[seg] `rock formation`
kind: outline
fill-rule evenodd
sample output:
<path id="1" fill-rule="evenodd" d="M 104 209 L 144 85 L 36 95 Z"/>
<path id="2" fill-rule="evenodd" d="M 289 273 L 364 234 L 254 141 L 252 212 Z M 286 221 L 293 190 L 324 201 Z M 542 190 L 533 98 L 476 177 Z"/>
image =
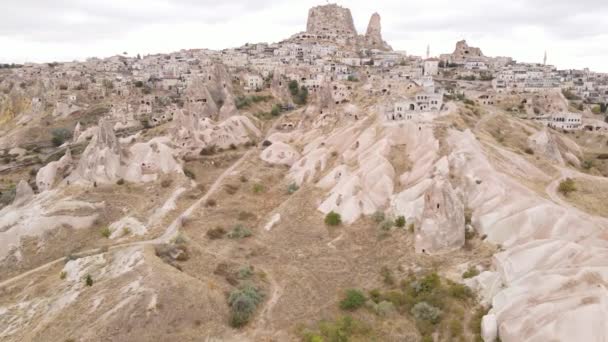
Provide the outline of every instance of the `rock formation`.
<path id="1" fill-rule="evenodd" d="M 471 57 L 483 57 L 483 54 L 480 48 L 468 46 L 466 40 L 461 40 L 456 43 L 456 47 L 452 55 L 452 62 L 463 62 L 466 58 Z"/>
<path id="2" fill-rule="evenodd" d="M 355 37 L 357 33 L 355 28 L 350 10 L 334 4 L 327 5 L 314 7 L 309 10 L 306 33 L 321 35 L 336 35 L 348 37 Z"/>
<path id="3" fill-rule="evenodd" d="M 549 129 L 544 129 L 532 135 L 528 138 L 528 144 L 531 149 L 537 154 L 542 156 L 560 165 L 564 165 L 564 161 L 561 154 L 556 141 L 553 136 L 548 130 Z"/>
<path id="4" fill-rule="evenodd" d="M 50 189 L 60 180 L 66 177 L 71 171 L 73 165 L 73 161 L 70 149 L 68 148 L 64 156 L 60 160 L 51 162 L 46 165 L 39 170 L 36 176 L 36 184 L 40 192 L 42 192 Z"/>
<path id="5" fill-rule="evenodd" d="M 115 135 L 111 124 L 102 118 L 99 122 L 99 129 L 83 153 L 79 162 L 75 170 L 71 176 L 74 180 L 83 180 L 91 182 L 107 183 L 117 181 L 120 177 L 122 153 L 119 142 Z"/>
<path id="6" fill-rule="evenodd" d="M 20 206 L 27 203 L 28 202 L 34 197 L 34 193 L 32 189 L 29 184 L 25 181 L 21 180 L 18 184 L 16 188 L 16 194 L 13 203 L 14 206 Z"/>
<path id="7" fill-rule="evenodd" d="M 371 17 L 369 22 L 365 36 L 366 45 L 372 48 L 382 49 L 387 50 L 385 49 L 391 50 L 390 46 L 383 40 L 381 32 L 381 18 L 378 13 L 374 13 Z"/>
<path id="8" fill-rule="evenodd" d="M 464 206 L 450 183 L 441 177 L 437 179 L 433 180 L 433 184 L 427 191 L 425 195 L 425 202 L 420 229 L 416 232 L 415 247 L 417 253 L 427 253 L 431 254 L 455 250 L 463 246 L 465 241 L 465 229 Z"/>

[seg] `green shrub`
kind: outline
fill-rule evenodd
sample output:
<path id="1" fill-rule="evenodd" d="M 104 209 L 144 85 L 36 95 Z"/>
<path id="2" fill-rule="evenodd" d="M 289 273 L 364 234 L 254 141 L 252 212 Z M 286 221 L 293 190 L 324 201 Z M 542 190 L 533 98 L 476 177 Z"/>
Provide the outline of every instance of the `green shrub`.
<path id="1" fill-rule="evenodd" d="M 399 228 L 401 228 L 405 227 L 406 223 L 406 220 L 404 216 L 398 216 L 395 221 L 395 223 L 394 225 Z"/>
<path id="2" fill-rule="evenodd" d="M 377 304 L 373 302 L 372 301 L 371 308 L 373 310 L 376 315 L 385 317 L 396 311 L 395 305 L 392 302 L 388 301 L 382 301 L 378 303 Z"/>
<path id="3" fill-rule="evenodd" d="M 60 274 L 60 279 L 62 280 L 66 279 L 67 275 L 68 274 L 64 271 L 63 270 Z"/>
<path id="4" fill-rule="evenodd" d="M 250 278 L 253 274 L 253 268 L 249 265 L 248 265 L 240 268 L 237 273 L 237 277 L 240 279 L 245 279 Z"/>
<path id="5" fill-rule="evenodd" d="M 125 180 L 121 178 L 122 179 L 120 179 L 115 183 L 118 185 L 123 185 L 125 184 Z"/>
<path id="6" fill-rule="evenodd" d="M 466 300 L 470 298 L 473 298 L 473 293 L 470 288 L 464 285 L 453 282 L 449 281 L 451 282 L 448 282 L 448 292 L 451 297 L 462 300 Z"/>
<path id="7" fill-rule="evenodd" d="M 360 290 L 354 289 L 350 289 L 345 292 L 345 297 L 341 300 L 339 305 L 342 310 L 353 311 L 361 307 L 365 304 L 366 298 L 364 294 Z"/>
<path id="8" fill-rule="evenodd" d="M 472 266 L 471 266 L 463 273 L 462 278 L 465 279 L 471 278 L 476 276 L 480 273 L 478 269 L 476 267 Z"/>
<path id="9" fill-rule="evenodd" d="M 530 155 L 534 155 L 534 150 L 532 148 L 528 147 L 524 149 L 524 151 L 525 153 Z"/>
<path id="10" fill-rule="evenodd" d="M 442 313 L 440 309 L 433 306 L 425 302 L 418 303 L 412 308 L 411 313 L 416 319 L 430 322 L 434 324 L 438 323 L 440 319 Z"/>
<path id="11" fill-rule="evenodd" d="M 194 172 L 187 168 L 184 168 L 183 171 L 186 176 L 191 179 L 194 180 L 196 179 L 196 176 Z"/>
<path id="12" fill-rule="evenodd" d="M 290 195 L 294 193 L 299 190 L 299 188 L 296 183 L 291 183 L 288 187 L 287 191 Z"/>
<path id="13" fill-rule="evenodd" d="M 569 195 L 568 194 L 577 190 L 576 185 L 573 179 L 569 178 L 566 178 L 566 179 L 560 182 L 557 190 L 565 196 Z"/>
<path id="14" fill-rule="evenodd" d="M 72 133 L 66 128 L 58 128 L 53 130 L 52 131 L 52 141 L 53 145 L 57 147 L 63 145 L 65 141 L 71 139 L 72 135 Z"/>
<path id="15" fill-rule="evenodd" d="M 297 81 L 293 80 L 289 82 L 288 85 L 289 90 L 292 96 L 296 96 L 298 94 L 299 86 Z"/>
<path id="16" fill-rule="evenodd" d="M 90 287 L 91 286 L 93 285 L 93 280 L 91 276 L 92 275 L 87 274 L 85 278 L 85 284 Z"/>
<path id="17" fill-rule="evenodd" d="M 235 239 L 240 239 L 250 237 L 253 233 L 248 229 L 241 225 L 236 225 L 227 235 L 228 238 Z"/>
<path id="18" fill-rule="evenodd" d="M 231 311 L 230 324 L 234 327 L 241 327 L 247 324 L 258 306 L 262 301 L 265 295 L 255 287 L 251 285 L 245 285 L 239 289 L 235 290 L 230 293 L 228 301 Z"/>
<path id="19" fill-rule="evenodd" d="M 303 338 L 304 342 L 344 342 L 353 340 L 362 341 L 377 340 L 370 337 L 371 329 L 363 322 L 356 320 L 349 316 L 344 316 L 333 322 L 331 321 L 323 321 L 319 323 L 318 332 L 305 332 Z"/>
<path id="20" fill-rule="evenodd" d="M 294 100 L 295 104 L 302 105 L 306 104 L 307 103 L 308 93 L 308 89 L 303 86 L 302 86 L 298 93 L 294 98 Z"/>
<path id="21" fill-rule="evenodd" d="M 419 280 L 415 280 L 411 285 L 414 290 L 416 294 L 425 293 L 429 293 L 436 289 L 440 286 L 441 282 L 439 277 L 436 273 L 432 273 L 428 275 Z"/>
<path id="22" fill-rule="evenodd" d="M 274 104 L 272 107 L 270 114 L 273 116 L 279 116 L 281 112 L 281 108 L 278 104 Z"/>
<path id="23" fill-rule="evenodd" d="M 378 303 L 380 302 L 382 298 L 382 294 L 379 289 L 372 289 L 374 290 L 370 290 L 369 293 L 370 298 L 373 302 Z"/>
<path id="24" fill-rule="evenodd" d="M 5 190 L 0 193 L 0 205 L 5 205 L 3 206 L 9 205 L 13 202 L 16 196 L 16 187 L 13 183 L 9 188 Z"/>
<path id="25" fill-rule="evenodd" d="M 258 183 L 254 184 L 252 188 L 253 192 L 253 193 L 257 194 L 261 193 L 265 191 L 265 187 L 261 184 Z"/>
<path id="26" fill-rule="evenodd" d="M 105 238 L 109 238 L 111 235 L 111 229 L 110 231 L 109 227 L 104 227 L 103 229 L 102 227 L 100 234 L 101 232 L 101 235 Z"/>
<path id="27" fill-rule="evenodd" d="M 341 224 L 342 223 L 340 214 L 336 213 L 333 211 L 332 211 L 326 215 L 325 220 L 325 224 L 331 226 L 336 226 Z"/>

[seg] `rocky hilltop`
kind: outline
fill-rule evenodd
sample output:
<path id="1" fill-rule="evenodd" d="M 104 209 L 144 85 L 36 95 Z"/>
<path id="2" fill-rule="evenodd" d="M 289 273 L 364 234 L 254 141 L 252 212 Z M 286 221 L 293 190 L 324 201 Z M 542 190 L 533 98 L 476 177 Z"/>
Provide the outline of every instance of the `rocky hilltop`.
<path id="1" fill-rule="evenodd" d="M 391 47 L 383 40 L 381 30 L 381 19 L 379 14 L 375 13 L 371 16 L 367 30 L 366 35 L 359 35 L 355 28 L 352 15 L 349 9 L 340 6 L 336 4 L 329 4 L 314 7 L 309 10 L 306 31 L 295 35 L 290 39 L 297 41 L 328 41 L 339 43 L 343 48 L 391 50 Z"/>
<path id="2" fill-rule="evenodd" d="M 308 15 L 306 32 L 312 34 L 322 35 L 326 34 L 331 35 L 336 35 L 350 37 L 354 37 L 357 35 L 350 9 L 339 6 L 335 4 L 326 5 L 314 7 L 310 9 Z"/>

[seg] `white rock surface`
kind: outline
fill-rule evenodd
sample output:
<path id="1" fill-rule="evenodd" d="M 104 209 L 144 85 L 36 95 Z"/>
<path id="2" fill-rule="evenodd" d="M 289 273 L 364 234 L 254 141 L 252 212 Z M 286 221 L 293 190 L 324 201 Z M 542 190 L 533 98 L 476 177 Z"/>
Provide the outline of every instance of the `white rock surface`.
<path id="1" fill-rule="evenodd" d="M 481 328 L 481 334 L 484 342 L 495 342 L 498 336 L 498 331 L 496 318 L 494 314 L 490 314 L 482 317 Z"/>
<path id="2" fill-rule="evenodd" d="M 432 254 L 456 250 L 462 247 L 465 241 L 465 229 L 464 206 L 461 199 L 448 181 L 440 177 L 433 179 L 433 183 L 429 188 L 425 194 L 425 203 L 422 215 L 422 220 L 420 228 L 416 230 L 415 243 L 416 252 Z"/>
<path id="3" fill-rule="evenodd" d="M 49 190 L 70 173 L 73 167 L 73 161 L 70 149 L 68 148 L 64 156 L 57 161 L 54 161 L 49 163 L 38 171 L 36 177 L 36 184 L 40 192 Z"/>
<path id="4" fill-rule="evenodd" d="M 260 155 L 260 158 L 265 161 L 272 164 L 278 164 L 290 166 L 297 161 L 300 157 L 299 153 L 293 148 L 289 145 L 279 141 L 277 141 L 262 151 Z"/>

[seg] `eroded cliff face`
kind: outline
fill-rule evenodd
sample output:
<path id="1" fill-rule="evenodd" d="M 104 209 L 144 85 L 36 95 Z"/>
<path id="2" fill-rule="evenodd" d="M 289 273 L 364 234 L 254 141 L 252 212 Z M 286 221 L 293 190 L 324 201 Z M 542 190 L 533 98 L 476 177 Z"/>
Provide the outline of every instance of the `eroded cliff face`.
<path id="1" fill-rule="evenodd" d="M 350 10 L 334 4 L 314 7 L 309 10 L 306 32 L 314 34 L 329 34 L 349 36 L 353 37 L 357 35 Z"/>
<path id="2" fill-rule="evenodd" d="M 384 50 L 391 50 L 391 48 L 383 39 L 381 31 L 381 18 L 378 13 L 374 13 L 371 17 L 369 22 L 365 36 L 364 35 L 366 45 L 370 47 L 379 49 Z"/>
<path id="3" fill-rule="evenodd" d="M 439 179 L 434 179 L 433 184 L 427 191 L 425 195 L 425 202 L 422 217 L 421 227 L 416 235 L 415 246 L 417 252 L 430 254 L 453 251 L 463 247 L 465 240 L 465 229 L 464 206 L 456 191 L 448 181 L 440 177 Z"/>
<path id="4" fill-rule="evenodd" d="M 483 55 L 481 49 L 476 47 L 472 47 L 467 44 L 466 40 L 462 40 L 457 42 L 455 49 L 452 55 L 453 60 L 458 61 L 464 61 L 468 57 L 482 57 Z"/>

